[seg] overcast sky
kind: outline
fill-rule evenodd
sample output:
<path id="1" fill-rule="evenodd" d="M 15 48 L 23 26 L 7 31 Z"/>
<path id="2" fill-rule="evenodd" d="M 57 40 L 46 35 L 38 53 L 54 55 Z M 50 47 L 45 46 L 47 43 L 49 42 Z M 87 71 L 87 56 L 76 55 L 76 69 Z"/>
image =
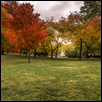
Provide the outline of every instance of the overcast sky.
<path id="1" fill-rule="evenodd" d="M 48 17 L 55 16 L 53 17 L 57 20 L 61 18 L 59 17 L 63 17 L 61 16 L 66 17 L 68 17 L 66 16 L 70 14 L 70 12 L 77 11 L 79 12 L 80 11 L 80 7 L 83 6 L 83 1 L 19 1 L 19 3 L 27 3 L 25 2 L 29 3 L 28 2 L 32 5 L 34 5 L 34 13 L 40 13 L 40 18 L 44 20 L 45 20 L 47 16 Z"/>

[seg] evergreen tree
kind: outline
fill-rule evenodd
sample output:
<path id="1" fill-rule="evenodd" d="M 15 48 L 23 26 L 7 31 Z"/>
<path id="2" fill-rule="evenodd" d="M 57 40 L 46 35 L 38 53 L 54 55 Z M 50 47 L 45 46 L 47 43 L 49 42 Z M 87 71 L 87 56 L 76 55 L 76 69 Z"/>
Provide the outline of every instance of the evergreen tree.
<path id="1" fill-rule="evenodd" d="M 101 1 L 84 1 L 84 7 L 83 5 L 80 9 L 80 13 L 84 16 L 85 16 L 84 20 L 86 20 L 86 21 L 92 17 L 96 16 L 97 15 L 101 16 Z"/>

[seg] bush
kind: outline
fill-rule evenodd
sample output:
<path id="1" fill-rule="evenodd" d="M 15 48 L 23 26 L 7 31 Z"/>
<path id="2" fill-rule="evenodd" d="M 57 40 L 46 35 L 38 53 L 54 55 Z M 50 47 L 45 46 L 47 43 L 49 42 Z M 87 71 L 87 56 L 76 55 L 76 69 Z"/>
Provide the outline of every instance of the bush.
<path id="1" fill-rule="evenodd" d="M 24 54 L 26 54 L 26 51 L 21 52 Z"/>
<path id="2" fill-rule="evenodd" d="M 37 52 L 36 55 L 41 56 L 41 55 L 45 56 L 46 55 L 45 52 Z"/>
<path id="3" fill-rule="evenodd" d="M 77 58 L 78 56 L 78 55 L 77 51 L 73 51 L 69 52 L 68 50 L 67 55 L 68 57 Z"/>

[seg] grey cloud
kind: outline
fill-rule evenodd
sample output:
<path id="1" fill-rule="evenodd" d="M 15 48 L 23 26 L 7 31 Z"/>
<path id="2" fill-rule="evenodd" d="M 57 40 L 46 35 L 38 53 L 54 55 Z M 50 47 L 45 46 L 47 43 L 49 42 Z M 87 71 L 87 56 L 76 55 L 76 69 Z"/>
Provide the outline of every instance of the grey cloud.
<path id="1" fill-rule="evenodd" d="M 71 1 L 58 1 L 56 5 L 53 6 L 50 10 L 54 11 L 58 11 L 61 10 L 62 11 L 66 9 L 71 7 Z"/>
<path id="2" fill-rule="evenodd" d="M 44 9 L 44 11 L 42 10 L 40 10 L 41 14 L 43 18 L 48 17 L 54 16 L 55 19 L 60 19 L 60 17 L 64 16 L 64 12 L 69 8 L 69 10 L 72 6 L 72 1 L 56 1 L 56 3 L 54 5 L 47 9 Z"/>
<path id="3" fill-rule="evenodd" d="M 72 6 L 71 1 L 57 1 L 59 2 L 55 5 L 51 7 L 53 8 L 50 8 L 51 13 L 55 15 L 58 20 L 61 16 L 64 16 L 64 12 L 69 8 Z"/>
<path id="4" fill-rule="evenodd" d="M 79 10 L 80 6 L 84 5 L 83 4 L 83 1 L 28 1 L 32 4 L 30 5 L 34 5 L 34 13 L 40 13 L 41 14 L 40 18 L 42 19 L 46 19 L 46 17 L 49 17 L 54 16 L 55 19 L 61 19 L 59 18 L 63 16 L 64 18 L 66 14 L 67 16 L 70 12 L 71 11 L 75 11 Z"/>
<path id="5" fill-rule="evenodd" d="M 48 17 L 54 16 L 55 19 L 61 19 L 59 18 L 63 16 L 66 17 L 64 16 L 70 14 L 70 11 L 77 11 L 80 7 L 82 5 L 83 1 L 56 1 L 56 3 L 48 9 L 43 9 L 46 11 L 42 11 L 41 9 L 41 13 L 43 18 Z"/>

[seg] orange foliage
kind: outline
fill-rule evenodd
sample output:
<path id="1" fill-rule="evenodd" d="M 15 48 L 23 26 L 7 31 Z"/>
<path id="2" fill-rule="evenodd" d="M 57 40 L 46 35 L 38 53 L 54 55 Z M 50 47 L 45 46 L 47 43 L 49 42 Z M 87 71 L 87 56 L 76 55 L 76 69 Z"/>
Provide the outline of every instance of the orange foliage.
<path id="1" fill-rule="evenodd" d="M 91 43 L 92 42 L 93 42 L 100 37 L 101 37 L 101 18 L 98 16 L 96 16 L 91 19 L 92 20 L 87 21 L 86 26 L 84 29 L 85 29 L 85 31 L 83 35 L 84 40 Z"/>
<path id="2" fill-rule="evenodd" d="M 47 34 L 47 32 L 46 27 L 47 27 L 44 22 L 45 21 L 40 20 L 39 17 L 41 15 L 37 14 L 33 14 L 33 6 L 28 3 L 24 4 L 20 4 L 20 5 L 17 10 L 12 13 L 13 19 L 11 19 L 7 22 L 9 22 L 7 31 L 2 33 L 4 33 L 4 34 L 7 38 L 11 45 L 15 45 L 16 49 L 20 50 L 22 48 L 27 48 L 29 51 L 34 45 L 38 45 L 38 44 Z"/>
<path id="3" fill-rule="evenodd" d="M 9 18 L 13 18 L 12 17 L 11 15 L 7 13 L 7 10 L 1 7 L 1 28 L 3 28 L 7 27 L 7 22 Z"/>
<path id="4" fill-rule="evenodd" d="M 82 21 L 82 18 L 77 14 L 71 14 L 69 17 L 70 27 L 72 32 L 71 35 L 74 39 L 72 40 L 75 41 L 79 41 L 81 38 L 84 42 L 85 41 L 89 43 L 93 43 L 92 42 L 96 41 L 96 38 L 97 40 L 100 35 L 101 37 L 101 20 L 100 16 L 96 16 L 92 18 L 85 23 L 86 22 Z M 72 34 L 73 32 L 73 36 Z"/>

